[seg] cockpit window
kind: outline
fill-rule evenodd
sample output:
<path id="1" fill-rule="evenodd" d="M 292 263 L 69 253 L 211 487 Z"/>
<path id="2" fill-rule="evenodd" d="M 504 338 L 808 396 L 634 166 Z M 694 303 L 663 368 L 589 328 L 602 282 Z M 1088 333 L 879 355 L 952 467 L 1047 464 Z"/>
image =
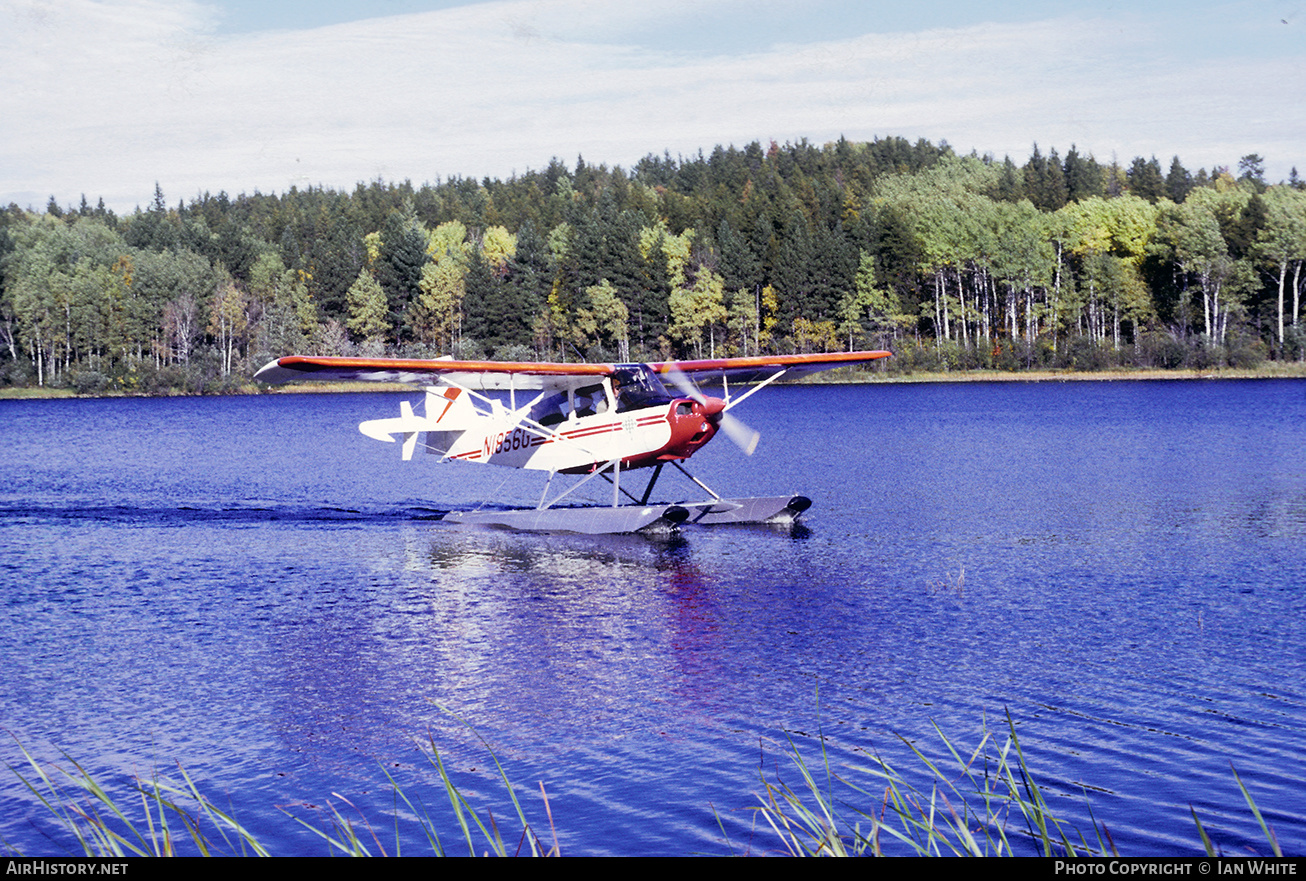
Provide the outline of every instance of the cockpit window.
<path id="1" fill-rule="evenodd" d="M 577 418 L 601 414 L 608 410 L 609 404 L 603 384 L 595 384 L 576 389 L 570 396 L 565 392 L 556 393 L 545 397 L 533 405 L 528 414 L 528 418 L 547 427 L 555 426 L 572 417 Z"/>
<path id="2" fill-rule="evenodd" d="M 590 416 L 606 412 L 608 405 L 607 396 L 601 383 L 577 389 L 574 394 L 575 412 L 578 417 Z"/>
<path id="3" fill-rule="evenodd" d="M 618 412 L 652 407 L 671 402 L 674 398 L 656 375 L 645 367 L 637 365 L 618 368 L 612 375 L 613 388 L 616 395 Z"/>
<path id="4" fill-rule="evenodd" d="M 605 386 L 600 383 L 577 388 L 569 395 L 564 391 L 545 396 L 531 406 L 528 418 L 547 427 L 552 427 L 570 419 L 605 413 L 610 408 Z M 642 365 L 624 365 L 611 374 L 611 384 L 617 403 L 617 413 L 668 404 L 676 398 L 663 384 L 657 375 Z"/>
<path id="5" fill-rule="evenodd" d="M 568 395 L 564 392 L 547 396 L 532 406 L 527 418 L 546 426 L 557 425 L 565 420 L 568 414 Z"/>

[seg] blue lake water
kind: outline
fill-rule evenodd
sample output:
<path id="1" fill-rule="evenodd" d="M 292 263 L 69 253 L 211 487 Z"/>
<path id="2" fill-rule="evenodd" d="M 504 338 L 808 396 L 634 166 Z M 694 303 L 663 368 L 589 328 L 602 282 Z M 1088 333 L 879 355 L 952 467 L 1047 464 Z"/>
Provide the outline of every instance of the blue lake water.
<path id="1" fill-rule="evenodd" d="M 325 845 L 282 812 L 320 822 L 316 807 L 347 797 L 394 842 L 389 773 L 451 833 L 444 793 L 415 741 L 435 742 L 469 802 L 515 821 L 485 743 L 494 748 L 536 829 L 551 839 L 539 789 L 543 782 L 564 855 L 774 852 L 779 843 L 753 820 L 762 771 L 795 784 L 785 739 L 818 762 L 822 733 L 833 771 L 876 788 L 857 769 L 875 751 L 912 773 L 904 737 L 938 755 L 937 727 L 960 745 L 975 746 L 985 721 L 1000 734 L 1010 711 L 1031 768 L 1063 816 L 1088 831 L 1088 805 L 1124 855 L 1199 853 L 1193 809 L 1226 854 L 1269 851 L 1231 772 L 1236 767 L 1288 854 L 1306 850 L 1306 381 L 1265 381 L 817 386 L 769 388 L 735 411 L 764 433 L 751 460 L 720 439 L 692 460 L 698 476 L 730 495 L 807 494 L 815 504 L 792 533 L 757 526 L 686 530 L 675 538 L 545 536 L 442 525 L 440 512 L 484 503 L 534 502 L 543 476 L 401 455 L 358 434 L 358 421 L 398 414 L 400 394 L 0 402 L 0 725 L 40 757 L 68 767 L 61 750 L 122 793 L 132 774 L 186 772 L 278 854 L 325 854 Z M 0 779 L 0 849 L 56 855 L 72 845 L 15 778 Z M 429 851 L 415 823 L 400 823 L 404 852 Z M 22 755 L 7 737 L 0 754 L 12 766 Z"/>

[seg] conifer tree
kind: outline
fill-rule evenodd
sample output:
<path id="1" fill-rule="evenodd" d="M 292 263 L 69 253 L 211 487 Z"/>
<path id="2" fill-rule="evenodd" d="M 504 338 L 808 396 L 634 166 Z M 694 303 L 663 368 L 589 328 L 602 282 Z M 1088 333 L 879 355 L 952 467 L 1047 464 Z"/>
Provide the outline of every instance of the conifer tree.
<path id="1" fill-rule="evenodd" d="M 381 233 L 381 247 L 377 278 L 386 295 L 389 312 L 388 324 L 393 327 L 403 327 L 405 314 L 418 296 L 423 267 L 428 261 L 427 249 L 428 239 L 426 231 L 417 219 L 411 199 L 405 199 L 401 207 L 390 212 Z"/>
<path id="2" fill-rule="evenodd" d="M 388 318 L 388 310 L 385 292 L 375 278 L 364 269 L 349 290 L 346 298 L 349 314 L 346 326 L 356 336 L 367 342 L 380 343 L 391 328 Z"/>
<path id="3" fill-rule="evenodd" d="M 1172 202 L 1179 204 L 1184 201 L 1194 185 L 1192 177 L 1180 162 L 1180 158 L 1176 155 L 1172 160 L 1169 171 L 1165 180 L 1165 194 Z"/>
<path id="4" fill-rule="evenodd" d="M 1157 202 L 1165 193 L 1165 182 L 1162 176 L 1159 163 L 1154 155 L 1150 160 L 1144 160 L 1141 156 L 1135 158 L 1127 174 L 1130 192 L 1153 203 Z"/>

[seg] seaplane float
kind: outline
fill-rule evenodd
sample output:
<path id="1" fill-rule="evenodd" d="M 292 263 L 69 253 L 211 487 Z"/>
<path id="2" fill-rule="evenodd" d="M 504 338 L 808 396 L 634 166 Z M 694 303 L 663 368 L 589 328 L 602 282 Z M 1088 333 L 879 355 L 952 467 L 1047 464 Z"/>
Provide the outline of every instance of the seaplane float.
<path id="1" fill-rule="evenodd" d="M 359 430 L 370 438 L 391 443 L 402 437 L 402 459 L 410 460 L 418 446 L 446 461 L 495 465 L 546 472 L 548 478 L 535 508 L 449 512 L 444 521 L 534 531 L 600 534 L 672 529 L 684 524 L 791 523 L 812 504 L 804 495 L 757 498 L 724 498 L 686 470 L 684 463 L 720 432 L 751 456 L 760 435 L 729 412 L 760 390 L 777 381 L 888 357 L 886 350 L 857 352 L 750 357 L 652 363 L 554 363 L 289 356 L 271 362 L 255 373 L 255 380 L 273 385 L 297 380 L 405 383 L 425 391 L 420 415 L 409 400 L 401 401 L 399 416 L 361 422 Z M 669 464 L 709 497 L 701 501 L 652 502 L 655 484 Z M 563 505 L 570 495 L 597 476 L 611 484 L 612 504 Z M 550 495 L 556 474 L 579 476 L 571 486 Z M 626 473 L 640 469 L 653 469 L 641 488 Z M 723 397 L 704 396 L 699 385 L 721 383 Z"/>

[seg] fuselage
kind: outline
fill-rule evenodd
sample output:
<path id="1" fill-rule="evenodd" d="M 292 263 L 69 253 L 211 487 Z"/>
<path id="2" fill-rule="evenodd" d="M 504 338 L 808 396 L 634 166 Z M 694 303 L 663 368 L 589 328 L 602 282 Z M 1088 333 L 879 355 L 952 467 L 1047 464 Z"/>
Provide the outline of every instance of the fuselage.
<path id="1" fill-rule="evenodd" d="M 592 415 L 579 415 L 579 410 L 559 421 L 541 423 L 509 412 L 485 415 L 451 443 L 443 455 L 450 460 L 565 473 L 584 473 L 619 459 L 623 469 L 639 468 L 689 458 L 715 435 L 717 426 L 712 417 L 723 408 L 714 398 L 699 402 L 689 399 L 671 399 L 660 404 L 621 411 L 610 408 Z"/>
<path id="2" fill-rule="evenodd" d="M 718 432 L 726 402 L 696 394 L 693 398 L 673 395 L 647 365 L 619 365 L 600 375 L 587 374 L 539 381 L 533 388 L 518 388 L 515 384 L 490 390 L 507 397 L 491 397 L 450 380 L 427 387 L 423 415 L 417 415 L 409 402 L 401 402 L 401 416 L 363 422 L 359 431 L 378 440 L 393 441 L 396 435 L 403 435 L 405 459 L 416 449 L 418 435 L 424 435 L 423 448 L 448 460 L 551 472 L 586 473 L 620 462 L 621 469 L 641 468 L 689 458 Z"/>

